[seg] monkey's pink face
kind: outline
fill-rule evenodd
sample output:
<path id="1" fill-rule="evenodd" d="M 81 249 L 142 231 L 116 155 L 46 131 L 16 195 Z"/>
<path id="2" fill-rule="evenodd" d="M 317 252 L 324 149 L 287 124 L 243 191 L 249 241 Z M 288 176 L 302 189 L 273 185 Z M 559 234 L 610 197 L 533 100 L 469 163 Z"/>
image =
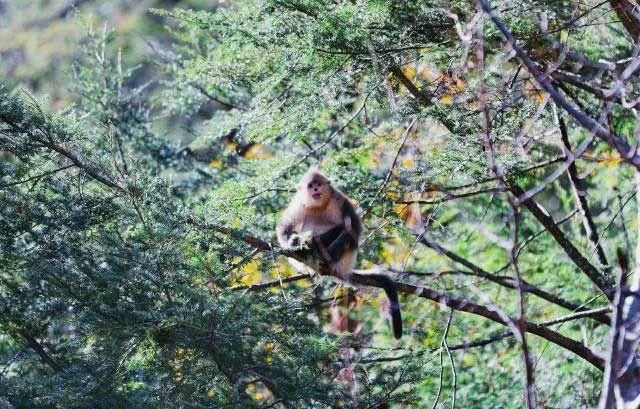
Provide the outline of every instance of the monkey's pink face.
<path id="1" fill-rule="evenodd" d="M 325 205 L 328 200 L 330 199 L 331 189 L 329 184 L 321 180 L 313 179 L 306 184 L 307 200 L 307 204 L 313 207 Z"/>

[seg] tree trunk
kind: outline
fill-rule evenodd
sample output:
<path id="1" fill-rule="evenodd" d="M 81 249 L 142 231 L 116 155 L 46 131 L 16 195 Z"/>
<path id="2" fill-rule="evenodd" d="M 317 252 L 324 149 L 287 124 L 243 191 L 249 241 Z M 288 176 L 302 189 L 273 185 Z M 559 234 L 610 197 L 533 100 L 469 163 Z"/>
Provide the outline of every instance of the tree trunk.
<path id="1" fill-rule="evenodd" d="M 611 339 L 605 372 L 603 391 L 600 403 L 600 408 L 605 409 L 615 408 L 620 409 L 635 409 L 640 408 L 640 358 L 637 353 L 638 345 L 640 341 L 640 229 L 639 227 L 635 256 L 635 265 L 631 274 L 631 286 L 626 286 L 628 271 L 626 257 L 620 253 L 621 272 L 614 300 L 614 310 L 612 316 Z M 640 195 L 640 173 L 636 169 L 635 173 L 636 191 Z M 640 221 L 640 198 L 636 197 L 638 216 Z"/>

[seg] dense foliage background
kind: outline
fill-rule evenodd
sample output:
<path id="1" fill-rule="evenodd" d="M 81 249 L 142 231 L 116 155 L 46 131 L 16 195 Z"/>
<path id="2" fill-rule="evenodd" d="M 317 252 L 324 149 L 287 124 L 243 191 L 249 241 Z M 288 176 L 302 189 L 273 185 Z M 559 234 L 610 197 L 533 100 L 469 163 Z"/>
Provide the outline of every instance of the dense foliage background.
<path id="1" fill-rule="evenodd" d="M 406 2 L 393 0 L 109 1 L 0 1 L 0 211 L 0 408 L 272 407 L 583 408 L 612 405 L 611 391 L 621 391 L 618 402 L 638 396 L 636 310 L 637 177 L 638 38 L 640 29 L 633 4 L 626 1 L 523 0 Z M 294 271 L 275 245 L 275 224 L 302 172 L 317 164 L 357 204 L 366 228 L 353 284 L 372 271 L 387 273 L 398 283 L 405 327 L 403 339 L 394 341 L 387 321 L 385 293 L 364 285 L 356 287 L 322 275 L 309 276 Z"/>

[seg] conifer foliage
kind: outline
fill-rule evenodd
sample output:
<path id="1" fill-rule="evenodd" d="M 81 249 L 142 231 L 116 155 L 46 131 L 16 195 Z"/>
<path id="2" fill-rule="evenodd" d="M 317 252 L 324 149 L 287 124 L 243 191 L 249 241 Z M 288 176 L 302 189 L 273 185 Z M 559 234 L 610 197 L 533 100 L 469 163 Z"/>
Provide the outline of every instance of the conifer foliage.
<path id="1" fill-rule="evenodd" d="M 231 407 L 248 408 L 525 407 L 624 407 L 640 398 L 640 328 L 638 228 L 638 40 L 640 25 L 636 8 L 624 1 L 586 2 L 534 0 L 519 1 L 256 0 L 221 3 L 209 9 L 151 9 L 148 14 L 167 28 L 143 57 L 115 46 L 119 33 L 88 24 L 67 74 L 74 100 L 61 108 L 9 79 L 0 86 L 0 408 L 43 408 Z M 283 255 L 302 257 L 275 245 L 274 226 L 301 173 L 316 164 L 355 201 L 366 229 L 352 283 L 294 271 Z M 405 333 L 401 341 L 394 341 L 385 316 L 385 297 L 365 276 L 370 271 L 391 276 L 401 296 Z"/>

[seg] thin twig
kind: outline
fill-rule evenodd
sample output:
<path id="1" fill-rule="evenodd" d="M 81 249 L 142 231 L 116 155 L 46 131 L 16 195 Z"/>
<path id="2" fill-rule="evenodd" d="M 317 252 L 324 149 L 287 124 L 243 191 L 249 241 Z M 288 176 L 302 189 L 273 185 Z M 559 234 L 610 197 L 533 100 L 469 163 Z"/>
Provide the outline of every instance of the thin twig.
<path id="1" fill-rule="evenodd" d="M 364 220 L 377 200 L 384 190 L 390 179 L 397 162 L 400 154 L 411 132 L 410 132 L 416 122 L 417 122 L 418 118 L 414 118 L 407 127 L 404 132 L 403 138 L 388 172 L 378 190 L 371 200 L 370 204 L 365 211 L 362 216 Z"/>

